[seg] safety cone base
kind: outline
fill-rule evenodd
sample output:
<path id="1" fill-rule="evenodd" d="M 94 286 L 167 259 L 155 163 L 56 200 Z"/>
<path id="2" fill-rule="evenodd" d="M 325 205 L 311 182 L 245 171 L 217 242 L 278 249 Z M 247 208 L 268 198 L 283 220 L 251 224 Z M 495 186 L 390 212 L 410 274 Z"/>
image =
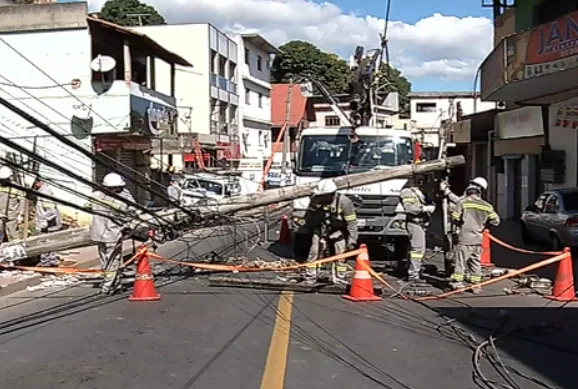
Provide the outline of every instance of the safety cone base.
<path id="1" fill-rule="evenodd" d="M 132 296 L 127 300 L 132 301 L 157 301 L 161 299 L 161 296 L 157 294 L 158 295 L 146 297 L 136 297 Z"/>
<path id="2" fill-rule="evenodd" d="M 578 298 L 576 297 L 567 297 L 550 295 L 548 296 L 544 296 L 545 298 L 553 301 L 564 302 L 573 302 L 578 301 Z"/>
<path id="3" fill-rule="evenodd" d="M 343 298 L 350 301 L 357 302 L 368 302 L 381 301 L 382 299 L 381 297 L 377 296 L 373 295 L 375 296 L 361 297 L 362 298 L 355 297 L 348 295 L 343 295 L 342 298 Z"/>

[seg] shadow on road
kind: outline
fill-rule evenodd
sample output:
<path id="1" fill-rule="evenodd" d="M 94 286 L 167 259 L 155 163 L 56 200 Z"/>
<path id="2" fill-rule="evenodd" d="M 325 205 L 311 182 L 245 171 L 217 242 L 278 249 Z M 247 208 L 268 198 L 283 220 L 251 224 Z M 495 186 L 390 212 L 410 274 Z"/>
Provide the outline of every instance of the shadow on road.
<path id="1" fill-rule="evenodd" d="M 462 332 L 464 337 L 470 341 L 473 350 L 479 348 L 481 353 L 488 353 L 494 362 L 482 361 L 479 365 L 481 375 L 491 376 L 500 375 L 507 385 L 516 387 L 513 382 L 524 388 L 543 387 L 549 388 L 574 389 L 576 385 L 574 370 L 578 364 L 578 336 L 576 329 L 578 322 L 578 309 L 570 307 L 555 307 L 529 308 L 505 306 L 501 307 L 437 307 L 438 312 L 449 319 L 440 331 L 455 333 Z M 536 372 L 550 381 L 554 386 L 537 384 Z M 495 349 L 489 341 L 490 337 L 495 338 Z M 469 335 L 459 328 L 467 329 Z"/>

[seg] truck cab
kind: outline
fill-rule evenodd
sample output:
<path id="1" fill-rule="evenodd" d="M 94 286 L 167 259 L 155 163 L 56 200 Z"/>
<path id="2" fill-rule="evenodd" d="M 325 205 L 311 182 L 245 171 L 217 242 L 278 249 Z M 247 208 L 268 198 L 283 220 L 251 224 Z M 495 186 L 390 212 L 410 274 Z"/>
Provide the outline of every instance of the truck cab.
<path id="1" fill-rule="evenodd" d="M 414 163 L 414 150 L 411 132 L 404 130 L 369 127 L 360 127 L 355 130 L 356 138 L 351 138 L 351 127 L 334 128 L 309 128 L 301 131 L 294 168 L 297 185 L 318 181 L 324 179 Z M 360 241 L 373 245 L 377 243 L 383 246 L 390 246 L 395 253 L 395 244 L 408 241 L 405 226 L 405 217 L 399 195 L 402 189 L 407 183 L 408 179 L 393 179 L 374 184 L 342 190 L 340 194 L 347 196 L 352 200 L 356 208 Z M 299 226 L 303 225 L 305 213 L 309 205 L 310 197 L 294 199 L 291 220 L 292 230 L 299 235 Z M 308 237 L 296 236 L 295 254 L 299 257 L 305 256 L 310 244 Z"/>

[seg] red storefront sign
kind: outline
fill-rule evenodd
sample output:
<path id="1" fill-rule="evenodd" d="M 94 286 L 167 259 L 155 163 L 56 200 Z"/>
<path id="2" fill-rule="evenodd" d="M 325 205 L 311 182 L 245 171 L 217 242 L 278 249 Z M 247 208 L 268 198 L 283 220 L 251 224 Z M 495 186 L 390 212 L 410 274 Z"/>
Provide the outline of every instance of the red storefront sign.
<path id="1" fill-rule="evenodd" d="M 526 65 L 539 64 L 556 61 L 573 56 L 578 55 L 578 10 L 559 18 L 552 22 L 537 27 L 531 31 L 531 35 L 528 44 L 526 56 Z"/>

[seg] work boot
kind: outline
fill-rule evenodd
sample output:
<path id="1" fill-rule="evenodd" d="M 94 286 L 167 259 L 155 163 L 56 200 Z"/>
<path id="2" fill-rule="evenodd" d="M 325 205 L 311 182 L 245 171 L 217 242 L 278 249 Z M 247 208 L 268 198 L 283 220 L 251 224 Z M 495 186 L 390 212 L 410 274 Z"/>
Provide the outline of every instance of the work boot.
<path id="1" fill-rule="evenodd" d="M 482 290 L 480 286 L 476 285 L 472 287 L 472 293 L 476 295 L 478 295 L 482 293 Z"/>
<path id="2" fill-rule="evenodd" d="M 333 284 L 343 284 L 341 285 L 347 284 L 346 276 L 347 274 L 347 268 L 344 264 L 336 263 L 338 264 L 333 263 L 331 269 L 331 280 Z"/>
<path id="3" fill-rule="evenodd" d="M 313 285 L 317 283 L 318 276 L 319 274 L 317 266 L 307 266 L 305 270 L 303 284 L 308 285 Z"/>
<path id="4" fill-rule="evenodd" d="M 455 282 L 450 282 L 450 288 L 453 290 L 458 290 L 466 287 L 466 285 L 464 282 L 458 281 L 459 282 L 453 281 Z"/>

